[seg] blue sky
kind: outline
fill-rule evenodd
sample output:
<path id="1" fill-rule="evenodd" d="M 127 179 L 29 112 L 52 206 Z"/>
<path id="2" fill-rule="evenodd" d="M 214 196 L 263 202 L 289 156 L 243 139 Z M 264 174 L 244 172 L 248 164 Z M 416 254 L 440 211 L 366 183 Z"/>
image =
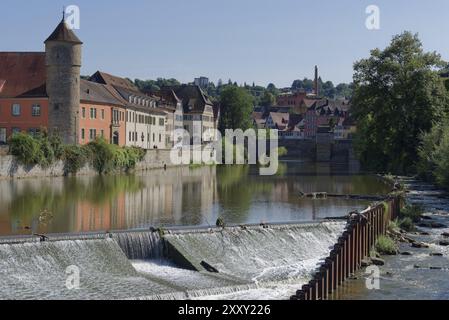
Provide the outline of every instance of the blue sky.
<path id="1" fill-rule="evenodd" d="M 76 32 L 84 43 L 82 74 L 91 74 L 98 70 L 132 78 L 153 79 L 159 77 L 176 78 L 184 82 L 193 81 L 193 77 L 205 75 L 215 82 L 219 79 L 267 85 L 270 81 L 281 87 L 290 85 L 295 78 L 313 77 L 314 65 L 319 65 L 321 78 L 337 83 L 351 81 L 353 61 L 368 56 L 371 48 L 387 46 L 393 35 L 408 30 L 419 33 L 425 49 L 439 52 L 445 60 L 449 60 L 449 1 L 445 0 L 337 0 L 130 0 L 126 1 L 88 0 L 0 0 L 0 51 L 42 51 L 44 40 L 53 30 L 61 18 L 62 6 L 76 4 L 81 9 L 81 29 Z M 365 10 L 371 3 L 380 7 L 381 30 L 371 31 L 365 28 L 366 15 Z"/>

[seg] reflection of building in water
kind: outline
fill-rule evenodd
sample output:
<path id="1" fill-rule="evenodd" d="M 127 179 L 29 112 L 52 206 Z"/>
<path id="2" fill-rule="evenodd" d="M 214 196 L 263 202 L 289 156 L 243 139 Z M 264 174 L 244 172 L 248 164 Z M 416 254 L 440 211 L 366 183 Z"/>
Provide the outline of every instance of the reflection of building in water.
<path id="1" fill-rule="evenodd" d="M 212 207 L 216 193 L 215 167 L 205 167 L 192 170 L 188 168 L 180 168 L 164 172 L 146 173 L 141 178 L 143 182 L 144 186 L 136 192 L 126 192 L 125 199 L 126 223 L 127 227 L 143 227 L 163 225 L 170 225 L 181 224 L 184 219 L 193 219 L 193 221 L 202 220 L 202 215 L 208 213 Z"/>
<path id="2" fill-rule="evenodd" d="M 216 198 L 216 167 L 206 167 L 195 169 L 185 168 L 173 168 L 166 171 L 160 170 L 149 171 L 133 176 L 122 176 L 57 178 L 4 181 L 0 181 L 0 234 L 29 234 L 33 232 L 46 233 L 102 231 L 115 230 L 163 225 L 190 224 L 203 221 L 203 216 L 209 214 Z M 42 212 L 48 212 L 48 221 L 42 222 Z"/>

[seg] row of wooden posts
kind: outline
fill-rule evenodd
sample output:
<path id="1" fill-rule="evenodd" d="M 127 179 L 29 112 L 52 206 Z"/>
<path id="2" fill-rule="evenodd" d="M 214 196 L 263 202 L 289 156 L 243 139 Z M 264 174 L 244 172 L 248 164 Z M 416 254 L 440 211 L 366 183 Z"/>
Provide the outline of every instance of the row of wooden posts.
<path id="1" fill-rule="evenodd" d="M 349 219 L 348 224 L 345 231 L 333 248 L 330 254 L 321 265 L 310 282 L 297 291 L 296 295 L 291 298 L 293 300 L 326 300 L 333 293 L 353 274 L 361 268 L 363 260 L 368 257 L 379 236 L 386 234 L 389 223 L 397 218 L 399 214 L 401 206 L 401 201 L 400 197 L 391 197 L 384 202 L 376 205 L 360 213 L 352 214 Z"/>

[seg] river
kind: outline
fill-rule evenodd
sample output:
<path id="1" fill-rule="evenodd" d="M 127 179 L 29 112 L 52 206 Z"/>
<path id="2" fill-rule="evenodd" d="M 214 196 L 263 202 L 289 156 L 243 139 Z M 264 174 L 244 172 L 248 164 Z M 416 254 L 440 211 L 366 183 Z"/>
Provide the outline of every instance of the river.
<path id="1" fill-rule="evenodd" d="M 40 234 L 98 232 L 121 230 L 143 230 L 134 234 L 118 233 L 117 240 L 105 238 L 104 234 L 93 240 L 83 241 L 63 237 L 60 241 L 8 244 L 0 244 L 0 298 L 15 299 L 281 299 L 287 299 L 308 282 L 319 261 L 325 258 L 345 226 L 345 222 L 313 223 L 327 217 L 345 217 L 350 211 L 363 209 L 370 204 L 366 201 L 339 199 L 316 200 L 301 198 L 300 192 L 327 192 L 337 194 L 354 194 L 385 195 L 391 188 L 379 177 L 352 172 L 346 166 L 290 161 L 280 163 L 279 173 L 274 176 L 259 176 L 257 168 L 246 166 L 211 166 L 196 168 L 185 167 L 141 172 L 131 175 L 15 180 L 0 181 L 0 236 Z M 132 256 L 124 248 L 140 250 L 150 227 L 213 226 L 219 216 L 229 225 L 269 223 L 300 223 L 295 226 L 263 228 L 228 228 L 218 233 L 199 233 L 165 236 L 168 240 L 189 252 L 189 256 L 196 261 L 208 261 L 221 270 L 217 275 L 180 269 L 167 259 L 156 239 L 151 241 L 151 258 L 144 260 Z M 66 268 L 73 265 L 79 267 L 83 275 L 80 290 L 66 290 Z"/>
<path id="2" fill-rule="evenodd" d="M 35 179 L 0 181 L 0 235 L 25 235 L 35 233 L 70 233 L 138 229 L 147 229 L 151 226 L 158 227 L 183 226 L 203 226 L 214 225 L 218 217 L 222 217 L 227 224 L 248 224 L 266 222 L 288 222 L 311 221 L 328 217 L 343 216 L 354 209 L 363 209 L 369 202 L 340 199 L 314 200 L 299 198 L 300 192 L 330 192 L 340 194 L 386 194 L 390 189 L 377 177 L 358 174 L 350 174 L 345 166 L 296 162 L 282 162 L 279 175 L 273 176 L 259 176 L 257 168 L 247 166 L 190 168 L 188 167 L 146 171 L 130 175 Z"/>

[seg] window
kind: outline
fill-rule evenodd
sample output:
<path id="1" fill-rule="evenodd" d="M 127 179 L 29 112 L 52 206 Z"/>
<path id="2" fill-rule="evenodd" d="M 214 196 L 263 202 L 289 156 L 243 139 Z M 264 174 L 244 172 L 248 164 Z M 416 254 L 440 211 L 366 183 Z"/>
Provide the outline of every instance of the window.
<path id="1" fill-rule="evenodd" d="M 85 138 L 85 129 L 83 129 L 85 128 L 81 129 L 81 139 L 84 140 Z"/>
<path id="2" fill-rule="evenodd" d="M 101 137 L 104 138 L 104 130 L 101 130 Z"/>
<path id="3" fill-rule="evenodd" d="M 12 107 L 12 115 L 15 116 L 20 116 L 21 112 L 21 105 L 19 104 L 13 104 Z"/>
<path id="4" fill-rule="evenodd" d="M 159 142 L 163 141 L 162 140 L 162 137 L 160 133 L 159 135 Z"/>
<path id="5" fill-rule="evenodd" d="M 101 117 L 103 121 L 105 118 L 105 112 L 103 108 L 101 111 Z"/>
<path id="6" fill-rule="evenodd" d="M 16 127 L 14 128 L 12 128 L 12 133 L 14 134 L 22 132 L 21 131 L 21 129 Z"/>
<path id="7" fill-rule="evenodd" d="M 0 128 L 0 144 L 6 144 L 7 140 L 7 137 L 6 128 Z"/>
<path id="8" fill-rule="evenodd" d="M 39 133 L 40 132 L 39 129 L 35 128 L 31 128 L 27 130 L 29 131 L 28 132 L 31 136 L 36 137 Z"/>
<path id="9" fill-rule="evenodd" d="M 133 133 L 129 132 L 129 141 L 132 141 L 132 134 Z"/>
<path id="10" fill-rule="evenodd" d="M 89 138 L 91 141 L 96 139 L 97 134 L 96 133 L 96 129 L 90 129 L 89 132 Z"/>
<path id="11" fill-rule="evenodd" d="M 84 106 L 82 109 L 82 118 L 86 118 L 86 109 Z"/>
<path id="12" fill-rule="evenodd" d="M 37 117 L 41 116 L 41 106 L 38 104 L 33 104 L 32 107 L 32 115 L 33 117 Z"/>
<path id="13" fill-rule="evenodd" d="M 97 109 L 95 108 L 91 108 L 90 111 L 90 118 L 92 119 L 96 119 L 97 117 Z"/>
<path id="14" fill-rule="evenodd" d="M 165 122 L 166 121 L 162 118 L 160 118 L 159 121 L 159 126 L 164 126 Z"/>
<path id="15" fill-rule="evenodd" d="M 155 142 L 155 134 L 154 132 L 152 136 L 153 140 L 152 138 L 153 142 Z"/>

